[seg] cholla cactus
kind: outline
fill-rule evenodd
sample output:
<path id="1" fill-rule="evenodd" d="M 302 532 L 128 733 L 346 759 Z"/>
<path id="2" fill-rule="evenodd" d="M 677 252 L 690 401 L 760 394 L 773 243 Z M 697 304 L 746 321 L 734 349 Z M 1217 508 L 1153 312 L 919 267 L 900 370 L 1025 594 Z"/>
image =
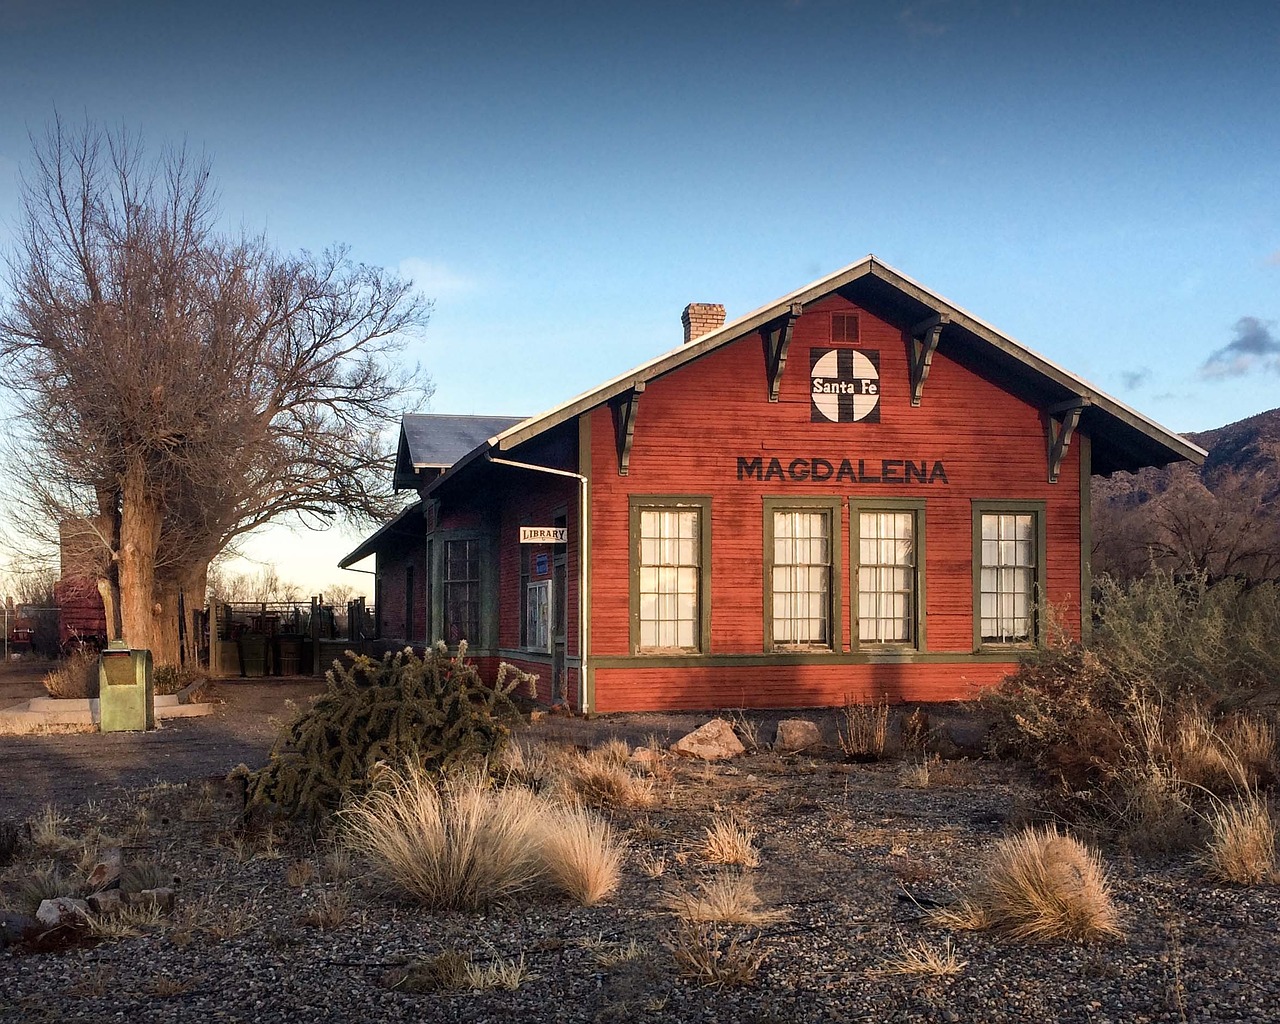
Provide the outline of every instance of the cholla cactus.
<path id="1" fill-rule="evenodd" d="M 366 791 L 378 762 L 418 764 L 429 770 L 444 769 L 462 761 L 490 758 L 501 752 L 518 712 L 508 696 L 525 674 L 519 673 L 508 683 L 509 672 L 500 672 L 497 686 L 485 685 L 474 665 L 463 660 L 464 647 L 453 657 L 442 644 L 419 658 L 410 648 L 378 660 L 356 655 L 348 668 L 338 664 L 327 674 L 328 689 L 283 731 L 273 748 L 267 765 L 246 777 L 246 809 L 275 811 L 317 822 L 338 806 L 346 796 Z"/>

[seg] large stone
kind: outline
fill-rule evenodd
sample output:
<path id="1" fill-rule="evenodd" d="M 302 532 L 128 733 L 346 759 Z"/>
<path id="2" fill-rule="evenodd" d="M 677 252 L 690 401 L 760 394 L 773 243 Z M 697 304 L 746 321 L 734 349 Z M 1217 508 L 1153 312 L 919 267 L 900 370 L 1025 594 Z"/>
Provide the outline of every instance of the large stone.
<path id="1" fill-rule="evenodd" d="M 115 847 L 101 852 L 99 860 L 88 876 L 87 883 L 89 889 L 95 891 L 105 890 L 119 885 L 123 861 L 121 848 Z"/>
<path id="2" fill-rule="evenodd" d="M 728 722 L 717 717 L 673 743 L 670 749 L 678 755 L 709 761 L 715 761 L 733 757 L 745 753 L 745 748 Z"/>
<path id="3" fill-rule="evenodd" d="M 822 734 L 815 723 L 806 719 L 786 719 L 779 722 L 774 745 L 775 750 L 787 752 L 797 752 L 822 745 Z"/>
<path id="4" fill-rule="evenodd" d="M 87 898 L 87 902 L 94 913 L 99 916 L 107 916 L 118 912 L 124 907 L 124 896 L 118 887 L 91 894 Z"/>
<path id="5" fill-rule="evenodd" d="M 36 918 L 39 923 L 50 929 L 65 926 L 77 926 L 82 924 L 88 919 L 89 907 L 87 902 L 81 899 L 66 897 L 58 897 L 53 899 L 47 899 L 42 901 L 37 911 Z"/>

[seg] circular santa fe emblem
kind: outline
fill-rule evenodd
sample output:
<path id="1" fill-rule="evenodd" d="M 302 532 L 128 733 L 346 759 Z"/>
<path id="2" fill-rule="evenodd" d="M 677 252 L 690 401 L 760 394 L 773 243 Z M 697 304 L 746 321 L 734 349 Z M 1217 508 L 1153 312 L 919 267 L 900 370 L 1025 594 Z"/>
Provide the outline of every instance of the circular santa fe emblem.
<path id="1" fill-rule="evenodd" d="M 879 422 L 879 384 L 878 351 L 862 351 L 845 348 L 813 348 L 811 352 L 811 422 Z"/>

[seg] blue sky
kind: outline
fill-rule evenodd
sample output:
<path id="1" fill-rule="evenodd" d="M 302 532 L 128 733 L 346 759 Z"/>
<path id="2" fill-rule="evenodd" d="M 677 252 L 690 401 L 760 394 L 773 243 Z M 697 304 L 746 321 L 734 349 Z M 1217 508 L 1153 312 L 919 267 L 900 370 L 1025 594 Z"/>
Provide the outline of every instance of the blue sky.
<path id="1" fill-rule="evenodd" d="M 784 0 L 766 3 L 222 3 L 217 5 L 99 0 L 0 0 L 0 246 L 16 218 L 16 173 L 52 112 L 139 128 L 154 145 L 183 138 L 212 155 L 227 223 L 265 229 L 283 249 L 348 242 L 359 259 L 408 271 L 437 303 L 431 325 L 411 350 L 436 381 L 435 412 L 534 413 L 679 343 L 679 312 L 687 301 L 724 302 L 732 318 L 870 252 L 1176 430 L 1205 429 L 1280 404 L 1280 13 L 1276 4 Z M 309 544 L 294 577 L 327 579 L 350 534 Z"/>

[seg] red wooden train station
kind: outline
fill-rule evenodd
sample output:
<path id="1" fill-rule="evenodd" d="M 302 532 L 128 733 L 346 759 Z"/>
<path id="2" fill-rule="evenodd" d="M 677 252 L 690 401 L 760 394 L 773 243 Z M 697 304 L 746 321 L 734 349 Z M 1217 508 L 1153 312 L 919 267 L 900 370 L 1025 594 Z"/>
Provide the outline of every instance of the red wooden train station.
<path id="1" fill-rule="evenodd" d="M 540 676 L 539 698 L 587 711 L 831 706 L 852 698 L 915 702 L 960 699 L 1004 677 L 1052 621 L 1078 635 L 1089 626 L 1090 476 L 1204 458 L 1202 450 L 871 256 L 726 324 L 722 306 L 694 303 L 684 311 L 684 344 L 565 403 L 531 418 L 418 415 L 403 418 L 395 483 L 420 499 L 348 555 L 344 567 L 376 555 L 378 631 L 382 639 L 416 645 L 464 640 L 486 674 L 506 660 Z"/>

